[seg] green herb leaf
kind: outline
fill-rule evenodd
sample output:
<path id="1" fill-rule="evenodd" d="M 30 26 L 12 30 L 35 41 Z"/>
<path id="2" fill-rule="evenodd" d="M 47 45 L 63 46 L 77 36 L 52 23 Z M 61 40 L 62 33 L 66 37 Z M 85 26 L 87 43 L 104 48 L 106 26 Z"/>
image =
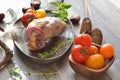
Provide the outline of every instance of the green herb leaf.
<path id="1" fill-rule="evenodd" d="M 11 71 L 10 73 L 13 75 L 16 75 L 20 73 L 20 68 L 17 66 L 15 66 Z"/>
<path id="2" fill-rule="evenodd" d="M 61 2 L 60 7 L 66 8 L 64 9 L 68 9 L 73 5 L 69 4 L 62 3 Z"/>
<path id="3" fill-rule="evenodd" d="M 67 21 L 68 17 L 68 14 L 67 9 L 68 9 L 73 5 L 69 4 L 61 3 L 55 2 L 51 2 L 52 5 L 56 6 L 56 9 L 52 10 L 52 16 L 55 17 L 61 18 L 63 21 Z"/>

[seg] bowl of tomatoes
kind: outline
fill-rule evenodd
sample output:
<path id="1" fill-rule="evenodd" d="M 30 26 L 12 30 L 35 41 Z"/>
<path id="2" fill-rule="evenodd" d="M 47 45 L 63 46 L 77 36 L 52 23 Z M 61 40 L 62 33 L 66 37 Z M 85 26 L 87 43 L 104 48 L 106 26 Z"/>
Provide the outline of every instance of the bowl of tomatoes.
<path id="1" fill-rule="evenodd" d="M 72 48 L 71 52 L 69 56 L 69 63 L 73 70 L 77 73 L 79 73 L 83 75 L 84 76 L 95 79 L 95 78 L 99 78 L 99 77 L 103 76 L 113 63 L 115 59 L 114 50 L 114 49 L 113 45 L 108 43 L 100 45 L 99 45 L 92 43 L 92 39 L 90 35 L 88 34 L 78 34 L 75 38 L 74 42 L 74 46 Z"/>

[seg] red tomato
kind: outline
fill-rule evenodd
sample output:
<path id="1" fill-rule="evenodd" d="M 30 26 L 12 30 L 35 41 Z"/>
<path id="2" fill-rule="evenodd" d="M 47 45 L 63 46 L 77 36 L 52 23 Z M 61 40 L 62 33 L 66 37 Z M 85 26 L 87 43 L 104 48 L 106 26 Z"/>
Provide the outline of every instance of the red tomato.
<path id="1" fill-rule="evenodd" d="M 26 13 L 21 17 L 21 21 L 24 26 L 27 27 L 30 22 L 37 17 L 35 16 L 37 15 L 35 15 L 31 13 Z"/>
<path id="2" fill-rule="evenodd" d="M 92 39 L 90 35 L 88 34 L 80 34 L 76 35 L 74 42 L 75 40 L 75 44 L 79 44 L 84 46 L 85 47 L 89 47 L 92 43 Z"/>
<path id="3" fill-rule="evenodd" d="M 71 53 L 73 60 L 74 60 L 79 63 L 85 63 L 85 62 L 87 59 L 88 58 L 87 49 L 81 45 L 75 45 L 72 49 L 72 53 Z"/>

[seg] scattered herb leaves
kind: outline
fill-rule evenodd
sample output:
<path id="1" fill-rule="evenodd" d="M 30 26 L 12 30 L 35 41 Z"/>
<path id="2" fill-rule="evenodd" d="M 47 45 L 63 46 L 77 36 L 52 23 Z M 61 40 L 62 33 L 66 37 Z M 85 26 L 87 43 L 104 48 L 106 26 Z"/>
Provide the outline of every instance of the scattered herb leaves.
<path id="1" fill-rule="evenodd" d="M 21 72 L 29 76 L 31 75 L 36 76 L 45 77 L 46 79 L 47 80 L 49 79 L 47 78 L 53 76 L 57 74 L 57 72 L 51 72 L 53 71 L 49 72 L 51 71 L 47 72 L 40 72 L 36 73 L 38 72 L 35 73 L 22 71 L 18 66 L 15 66 L 15 67 L 11 69 L 10 74 L 11 72 L 11 75 L 18 77 L 22 74 L 20 74 Z M 19 74 L 19 76 L 16 75 Z M 22 79 L 22 76 L 21 77 Z"/>
<path id="2" fill-rule="evenodd" d="M 57 7 L 55 8 L 57 9 L 52 10 L 52 16 L 55 17 L 61 18 L 63 21 L 67 21 L 68 17 L 68 14 L 67 9 L 68 9 L 73 5 L 69 4 L 61 3 L 55 1 L 53 2 L 49 3 Z"/>

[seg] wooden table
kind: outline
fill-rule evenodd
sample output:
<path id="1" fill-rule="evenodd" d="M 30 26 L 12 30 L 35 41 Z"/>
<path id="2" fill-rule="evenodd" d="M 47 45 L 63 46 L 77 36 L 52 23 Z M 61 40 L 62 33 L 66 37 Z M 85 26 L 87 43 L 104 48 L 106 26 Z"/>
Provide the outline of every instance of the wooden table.
<path id="1" fill-rule="evenodd" d="M 42 65 L 38 63 L 32 61 L 22 54 L 21 55 L 21 51 L 12 43 L 12 41 L 6 44 L 13 50 L 14 56 L 11 62 L 6 65 L 5 67 L 0 70 L 0 80 L 12 80 L 12 75 L 10 75 L 10 71 L 15 65 L 19 66 L 21 70 L 26 72 L 35 73 L 30 75 L 22 73 L 21 74 L 22 78 L 16 80 L 92 80 L 74 72 L 70 66 L 68 60 L 68 56 L 70 52 L 70 49 L 62 59 L 55 63 L 46 65 Z M 99 79 L 97 80 L 120 80 L 120 75 L 119 77 L 120 71 L 120 66 L 119 61 L 120 63 L 119 57 L 120 59 L 120 50 L 119 52 L 120 44 L 119 46 L 120 40 L 120 18 L 120 8 L 116 7 L 110 0 L 88 0 L 89 8 L 90 11 L 87 12 L 91 13 L 87 16 L 90 17 L 93 23 L 93 27 L 97 27 L 100 28 L 103 33 L 104 42 L 113 44 L 115 51 L 116 58 L 114 63 L 113 64 L 109 69 L 106 74 Z M 0 4 L 1 9 L 0 10 L 5 11 L 9 8 L 11 8 L 15 10 L 16 12 L 19 11 L 18 16 L 19 18 L 22 14 L 22 10 L 21 12 L 22 7 L 28 7 L 29 5 L 29 1 L 31 0 L 3 0 L 5 1 L 1 1 Z M 68 11 L 69 11 L 69 15 L 77 14 L 81 16 L 81 21 L 85 16 L 86 18 L 85 12 L 86 14 L 85 7 L 85 0 L 65 0 L 65 3 L 69 3 L 73 5 L 72 6 Z M 41 76 L 36 74 L 42 72 L 58 72 L 56 73 L 58 74 L 49 76 L 50 75 L 44 76 L 45 75 Z M 76 27 L 76 34 L 78 34 L 78 32 L 80 29 L 80 27 Z M 45 3 L 42 4 L 42 5 L 43 6 Z M 40 0 L 43 1 L 45 0 Z"/>

